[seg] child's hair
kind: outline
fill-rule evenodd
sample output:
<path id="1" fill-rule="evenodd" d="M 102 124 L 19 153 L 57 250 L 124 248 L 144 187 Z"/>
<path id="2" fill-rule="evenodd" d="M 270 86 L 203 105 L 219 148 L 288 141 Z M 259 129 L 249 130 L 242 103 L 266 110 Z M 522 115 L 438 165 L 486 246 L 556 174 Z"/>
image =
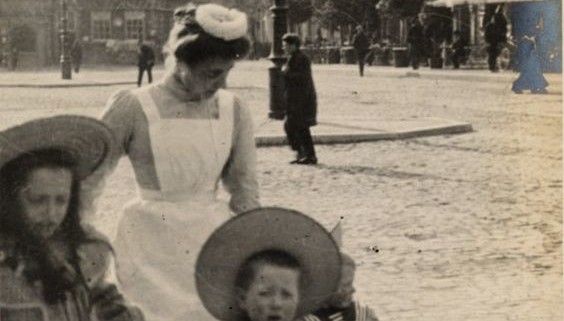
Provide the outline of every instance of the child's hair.
<path id="1" fill-rule="evenodd" d="M 78 213 L 80 184 L 76 170 L 76 164 L 74 158 L 68 153 L 62 150 L 56 149 L 46 149 L 44 150 L 38 150 L 26 153 L 9 162 L 0 169 L 0 204 L 4 212 L 0 219 L 0 231 L 7 232 L 25 233 L 23 224 L 22 226 L 21 209 L 17 200 L 17 195 L 23 186 L 27 181 L 31 172 L 36 169 L 43 168 L 48 168 L 52 169 L 63 168 L 68 169 L 72 174 L 71 199 L 70 199 L 66 217 L 63 221 L 62 226 L 70 233 L 77 232 L 81 234 L 80 221 Z M 72 235 L 71 239 L 79 239 L 81 235 Z"/>
<path id="2" fill-rule="evenodd" d="M 82 243 L 87 241 L 87 236 L 80 223 L 79 208 L 80 181 L 76 172 L 76 163 L 71 154 L 59 149 L 46 149 L 29 152 L 11 161 L 0 169 L 0 206 L 3 210 L 3 215 L 0 216 L 0 233 L 13 235 L 18 241 L 18 248 L 20 252 L 29 255 L 37 260 L 40 268 L 26 274 L 29 279 L 39 278 L 43 283 L 43 294 L 47 302 L 51 303 L 65 299 L 64 292 L 72 287 L 80 286 L 84 283 L 81 275 L 72 280 L 65 280 L 62 275 L 64 271 L 60 266 L 54 265 L 53 254 L 47 243 L 30 233 L 22 218 L 22 209 L 17 196 L 19 192 L 27 181 L 31 172 L 41 168 L 57 169 L 62 168 L 70 170 L 72 174 L 71 194 L 66 215 L 61 224 L 60 231 L 66 246 L 70 249 L 69 262 L 79 274 L 77 248 Z"/>
<path id="3" fill-rule="evenodd" d="M 259 268 L 262 266 L 268 265 L 286 268 L 300 272 L 300 285 L 302 282 L 302 276 L 301 266 L 297 259 L 284 251 L 274 249 L 258 252 L 247 259 L 240 268 L 236 278 L 235 284 L 236 288 L 247 291 L 255 278 Z"/>
<path id="4" fill-rule="evenodd" d="M 282 40 L 287 43 L 291 45 L 294 45 L 298 48 L 300 48 L 301 44 L 301 39 L 299 35 L 291 33 L 288 33 L 283 36 Z"/>

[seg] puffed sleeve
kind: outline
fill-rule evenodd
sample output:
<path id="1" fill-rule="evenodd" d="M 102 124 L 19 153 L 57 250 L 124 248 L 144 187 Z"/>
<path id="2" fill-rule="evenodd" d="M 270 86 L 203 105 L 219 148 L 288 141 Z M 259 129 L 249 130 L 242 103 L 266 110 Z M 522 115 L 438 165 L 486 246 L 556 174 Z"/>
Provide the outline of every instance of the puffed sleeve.
<path id="1" fill-rule="evenodd" d="M 119 159 L 128 153 L 130 144 L 134 136 L 139 118 L 139 114 L 143 113 L 140 105 L 138 101 L 129 90 L 123 90 L 114 94 L 108 101 L 104 112 L 101 119 L 112 131 L 114 135 L 114 145 L 110 154 L 104 163 L 91 175 L 81 182 L 81 212 L 87 223 L 93 219 L 96 213 L 96 209 L 95 202 L 102 193 L 107 179 L 117 166 Z"/>
<path id="2" fill-rule="evenodd" d="M 232 211 L 237 214 L 256 208 L 260 206 L 259 200 L 258 183 L 256 175 L 256 148 L 253 127 L 253 120 L 250 112 L 240 99 L 235 98 L 234 113 L 234 131 L 233 144 L 230 156 L 226 165 L 223 171 L 222 178 L 223 184 L 231 195 L 229 204 Z"/>
<path id="3" fill-rule="evenodd" d="M 113 252 L 110 244 L 101 237 L 91 240 L 81 245 L 78 250 L 81 270 L 88 286 L 94 315 L 98 321 L 143 321 L 144 317 L 140 309 L 134 306 L 126 300 L 117 287 L 113 270 Z"/>

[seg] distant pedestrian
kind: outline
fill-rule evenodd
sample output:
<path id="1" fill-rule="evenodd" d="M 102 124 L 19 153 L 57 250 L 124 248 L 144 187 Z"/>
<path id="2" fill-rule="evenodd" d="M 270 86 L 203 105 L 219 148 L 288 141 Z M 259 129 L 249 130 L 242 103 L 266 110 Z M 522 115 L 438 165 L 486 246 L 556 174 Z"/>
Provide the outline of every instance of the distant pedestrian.
<path id="1" fill-rule="evenodd" d="M 155 58 L 153 49 L 149 46 L 140 41 L 139 45 L 138 54 L 138 66 L 139 70 L 138 75 L 138 79 L 137 83 L 139 88 L 142 83 L 143 73 L 147 70 L 148 82 L 149 84 L 152 83 L 152 67 L 154 66 Z"/>
<path id="2" fill-rule="evenodd" d="M 499 68 L 497 64 L 497 59 L 501 52 L 501 45 L 507 41 L 507 20 L 501 11 L 500 7 L 498 7 L 497 11 L 487 24 L 486 23 L 485 30 L 485 40 L 488 44 L 488 67 L 491 72 L 498 72 Z"/>
<path id="3" fill-rule="evenodd" d="M 74 69 L 75 73 L 79 73 L 82 61 L 82 44 L 80 40 L 76 39 L 73 43 L 72 47 L 71 48 L 71 60 L 74 67 Z"/>
<path id="4" fill-rule="evenodd" d="M 283 46 L 286 53 L 290 56 L 287 63 L 283 68 L 286 92 L 287 113 L 284 127 L 290 147 L 297 152 L 297 156 L 295 160 L 291 161 L 291 164 L 317 164 L 317 159 L 310 130 L 310 127 L 316 125 L 317 99 L 311 69 L 311 63 L 308 57 L 300 50 L 301 40 L 297 34 L 287 34 L 283 36 Z"/>
<path id="5" fill-rule="evenodd" d="M 14 71 L 18 68 L 17 67 L 19 56 L 19 50 L 16 46 L 12 46 L 10 52 L 9 56 L 10 70 Z"/>
<path id="6" fill-rule="evenodd" d="M 425 54 L 425 44 L 424 29 L 422 24 L 420 20 L 417 18 L 413 20 L 413 21 L 408 31 L 407 40 L 409 47 L 409 53 L 412 67 L 415 71 L 419 68 L 419 64 L 421 59 Z"/>
<path id="7" fill-rule="evenodd" d="M 518 44 L 516 56 L 517 60 L 517 65 L 521 72 L 519 77 L 513 84 L 512 91 L 520 95 L 525 90 L 529 90 L 535 94 L 546 94 L 547 92 L 546 88 L 548 84 L 542 73 L 542 68 L 538 54 L 536 40 L 535 36 L 524 35 L 520 40 Z"/>
<path id="8" fill-rule="evenodd" d="M 452 61 L 454 69 L 459 69 L 461 62 L 465 59 L 466 55 L 466 48 L 467 44 L 466 40 L 462 37 L 460 31 L 456 30 L 453 34 L 453 42 L 451 47 L 452 51 Z"/>
<path id="9" fill-rule="evenodd" d="M 357 57 L 359 68 L 360 76 L 363 77 L 364 71 L 365 60 L 366 56 L 369 51 L 370 44 L 368 38 L 365 34 L 363 29 L 360 25 L 356 27 L 356 32 L 353 38 L 352 42 L 352 46 L 354 47 Z"/>
<path id="10" fill-rule="evenodd" d="M 7 42 L 6 38 L 2 38 L 0 56 L 1 54 L 0 62 L 1 60 L 1 66 L 7 69 L 9 68 L 10 47 Z"/>

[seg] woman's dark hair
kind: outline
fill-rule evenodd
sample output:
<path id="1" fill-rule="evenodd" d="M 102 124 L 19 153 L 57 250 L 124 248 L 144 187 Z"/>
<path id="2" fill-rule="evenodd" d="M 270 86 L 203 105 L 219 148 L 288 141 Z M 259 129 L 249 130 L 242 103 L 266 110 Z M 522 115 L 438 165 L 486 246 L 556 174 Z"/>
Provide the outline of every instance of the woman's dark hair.
<path id="1" fill-rule="evenodd" d="M 174 55 L 178 60 L 183 62 L 190 66 L 197 64 L 209 59 L 218 58 L 228 60 L 239 60 L 244 58 L 248 55 L 251 46 L 250 41 L 247 37 L 243 37 L 228 41 L 211 35 L 203 30 L 198 30 L 196 39 L 184 42 L 174 49 Z M 186 26 L 178 32 L 177 39 L 179 39 L 190 34 L 194 31 L 194 27 Z"/>
<path id="2" fill-rule="evenodd" d="M 300 286 L 303 278 L 303 272 L 300 263 L 296 258 L 284 251 L 275 249 L 258 252 L 247 259 L 240 268 L 237 275 L 235 283 L 236 288 L 245 291 L 247 291 L 255 278 L 259 268 L 262 266 L 267 265 L 286 268 L 300 272 Z"/>
<path id="3" fill-rule="evenodd" d="M 226 40 L 212 35 L 204 30 L 195 18 L 197 6 L 191 3 L 178 8 L 174 11 L 174 26 L 170 32 L 168 44 L 168 54 L 174 55 L 176 59 L 185 63 L 190 66 L 200 63 L 206 60 L 218 58 L 228 60 L 239 60 L 244 58 L 248 55 L 251 45 L 250 40 L 245 36 L 231 40 Z M 187 37 L 191 39 L 182 39 Z"/>
<path id="4" fill-rule="evenodd" d="M 37 260 L 39 264 L 37 271 L 29 271 L 27 275 L 29 280 L 40 279 L 43 284 L 43 293 L 47 302 L 55 302 L 64 299 L 64 292 L 85 283 L 78 266 L 77 247 L 86 240 L 86 235 L 80 223 L 79 210 L 79 200 L 80 182 L 75 170 L 76 166 L 74 158 L 67 152 L 57 149 L 46 149 L 26 153 L 11 161 L 0 169 L 0 207 L 2 211 L 0 218 L 0 234 L 9 235 L 17 240 L 18 250 L 23 255 Z M 53 251 L 44 240 L 39 240 L 34 234 L 30 232 L 23 220 L 21 205 L 18 201 L 18 193 L 25 185 L 31 172 L 39 168 L 70 169 L 72 176 L 71 195 L 66 215 L 55 235 L 68 247 L 68 261 L 75 269 L 74 273 L 76 277 L 71 280 L 62 276 L 65 272 L 60 265 L 55 264 Z"/>

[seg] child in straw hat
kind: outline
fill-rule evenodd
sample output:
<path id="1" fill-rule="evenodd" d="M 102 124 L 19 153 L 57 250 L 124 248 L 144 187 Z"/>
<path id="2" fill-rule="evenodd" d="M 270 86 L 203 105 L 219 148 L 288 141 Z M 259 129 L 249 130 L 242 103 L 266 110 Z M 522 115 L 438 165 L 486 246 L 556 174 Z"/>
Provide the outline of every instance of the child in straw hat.
<path id="1" fill-rule="evenodd" d="M 374 311 L 369 307 L 360 303 L 359 301 L 354 299 L 354 280 L 356 264 L 352 257 L 341 251 L 340 253 L 342 262 L 341 271 L 341 277 L 337 291 L 333 293 L 323 307 L 309 315 L 304 317 L 299 321 L 377 321 Z M 342 246 L 342 226 L 340 221 L 332 230 L 331 234 L 337 245 L 340 247 Z"/>
<path id="2" fill-rule="evenodd" d="M 264 208 L 242 214 L 230 220 L 214 232 L 203 247 L 197 262 L 196 282 L 199 295 L 205 307 L 213 316 L 222 321 L 292 321 L 318 308 L 336 289 L 339 280 L 340 264 L 340 256 L 335 243 L 328 232 L 312 219 L 298 212 L 280 208 Z"/>
<path id="3" fill-rule="evenodd" d="M 338 289 L 329 299 L 324 307 L 307 316 L 303 317 L 301 321 L 376 321 L 378 320 L 373 310 L 369 307 L 360 303 L 358 300 L 355 300 L 353 295 L 355 291 L 353 283 L 356 266 L 355 262 L 348 254 L 341 252 L 342 265 L 341 274 L 341 278 Z"/>
<path id="4" fill-rule="evenodd" d="M 94 119 L 80 116 L 58 116 L 29 122 L 0 132 L 0 241 L 0 320 L 31 321 L 55 320 L 68 321 L 143 320 L 142 312 L 128 304 L 112 282 L 108 279 L 112 250 L 108 242 L 95 232 L 82 228 L 79 210 L 79 192 L 81 181 L 95 170 L 112 151 L 112 135 L 108 128 Z"/>

